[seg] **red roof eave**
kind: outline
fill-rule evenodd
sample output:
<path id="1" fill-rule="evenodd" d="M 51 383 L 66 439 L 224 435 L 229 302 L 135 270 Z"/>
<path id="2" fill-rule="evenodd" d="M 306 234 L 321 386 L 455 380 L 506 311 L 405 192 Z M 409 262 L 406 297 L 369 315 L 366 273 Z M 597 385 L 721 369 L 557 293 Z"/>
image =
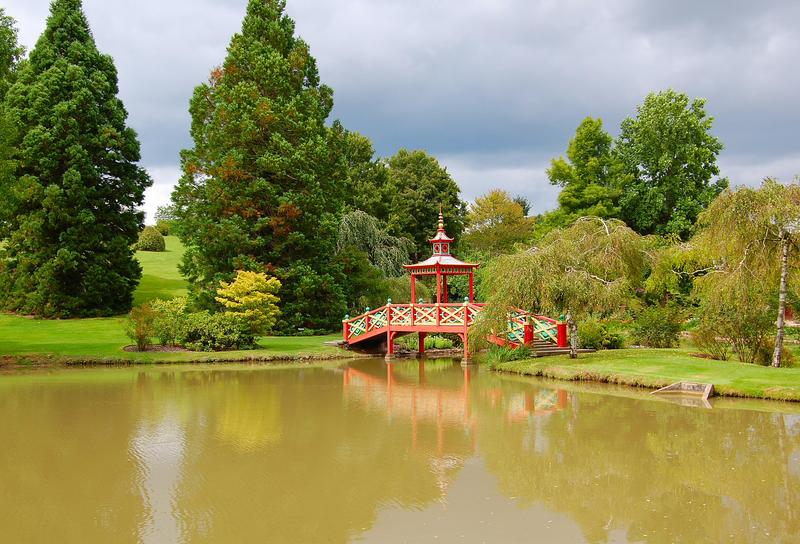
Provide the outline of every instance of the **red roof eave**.
<path id="1" fill-rule="evenodd" d="M 474 263 L 470 263 L 448 264 L 434 263 L 428 264 L 416 263 L 418 264 L 407 265 L 403 265 L 404 268 L 410 270 L 420 268 L 442 267 L 471 269 L 480 267 L 480 264 Z"/>

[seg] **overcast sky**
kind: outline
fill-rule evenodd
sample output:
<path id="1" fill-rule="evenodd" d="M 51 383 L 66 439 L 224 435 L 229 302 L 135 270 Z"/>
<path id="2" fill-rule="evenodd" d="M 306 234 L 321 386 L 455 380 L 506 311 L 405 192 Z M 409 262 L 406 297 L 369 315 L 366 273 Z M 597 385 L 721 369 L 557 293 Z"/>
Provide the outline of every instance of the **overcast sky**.
<path id="1" fill-rule="evenodd" d="M 322 80 L 335 90 L 334 114 L 346 127 L 371 137 L 380 156 L 392 155 L 401 147 L 425 149 L 439 158 L 460 185 L 467 201 L 497 186 L 528 197 L 538 213 L 554 206 L 558 190 L 548 184 L 544 171 L 550 159 L 563 153 L 580 120 L 589 115 L 602 118 L 608 131 L 616 136 L 621 119 L 632 114 L 648 92 L 670 87 L 707 100 L 707 111 L 716 118 L 714 130 L 726 146 L 720 158 L 722 173 L 735 184 L 755 184 L 768 175 L 787 181 L 800 173 L 800 31 L 800 3 L 795 0 L 661 0 L 288 0 L 288 11 L 318 61 Z M 149 214 L 166 201 L 179 174 L 178 152 L 190 145 L 188 103 L 194 87 L 207 78 L 211 68 L 222 63 L 231 35 L 239 30 L 247 0 L 84 0 L 84 7 L 100 50 L 114 56 L 120 77 L 121 95 L 142 143 L 143 161 L 155 181 L 144 204 Z M 22 43 L 30 49 L 43 29 L 49 8 L 49 0 L 4 0 L 7 13 L 18 20 Z"/>

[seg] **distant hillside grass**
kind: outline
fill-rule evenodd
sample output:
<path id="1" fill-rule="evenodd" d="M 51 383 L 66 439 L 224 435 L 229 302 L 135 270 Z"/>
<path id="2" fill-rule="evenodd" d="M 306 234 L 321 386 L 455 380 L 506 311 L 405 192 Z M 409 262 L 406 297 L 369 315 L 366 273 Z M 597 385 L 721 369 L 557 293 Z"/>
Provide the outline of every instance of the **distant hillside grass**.
<path id="1" fill-rule="evenodd" d="M 143 271 L 142 278 L 134 296 L 134 305 L 138 305 L 158 298 L 167 299 L 186 295 L 188 284 L 180 274 L 178 268 L 185 249 L 176 236 L 165 236 L 166 252 L 137 252 L 136 257 L 142 265 Z"/>

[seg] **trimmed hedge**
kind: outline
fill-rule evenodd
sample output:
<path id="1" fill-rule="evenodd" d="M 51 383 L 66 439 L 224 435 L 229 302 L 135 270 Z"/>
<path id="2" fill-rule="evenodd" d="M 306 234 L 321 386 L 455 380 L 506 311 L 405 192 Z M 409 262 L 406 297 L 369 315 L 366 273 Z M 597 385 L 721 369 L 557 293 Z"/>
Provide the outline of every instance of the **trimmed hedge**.
<path id="1" fill-rule="evenodd" d="M 156 227 L 148 226 L 143 229 L 139 236 L 138 242 L 136 243 L 135 248 L 138 251 L 161 252 L 165 251 L 166 246 L 164 237 Z"/>

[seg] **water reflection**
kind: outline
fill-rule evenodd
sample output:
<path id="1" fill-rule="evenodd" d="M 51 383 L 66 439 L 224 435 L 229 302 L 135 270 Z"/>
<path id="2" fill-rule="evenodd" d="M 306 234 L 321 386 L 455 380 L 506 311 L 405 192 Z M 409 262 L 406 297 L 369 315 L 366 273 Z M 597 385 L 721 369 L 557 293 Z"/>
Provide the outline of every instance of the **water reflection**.
<path id="1" fill-rule="evenodd" d="M 384 362 L 367 360 L 342 367 L 275 369 L 259 367 L 219 367 L 88 370 L 0 377 L 0 482 L 0 524 L 5 542 L 250 542 L 447 541 L 686 542 L 798 542 L 800 531 L 800 417 L 791 413 L 729 409 L 698 410 L 650 400 L 636 394 L 610 396 L 502 376 L 446 360 Z"/>

